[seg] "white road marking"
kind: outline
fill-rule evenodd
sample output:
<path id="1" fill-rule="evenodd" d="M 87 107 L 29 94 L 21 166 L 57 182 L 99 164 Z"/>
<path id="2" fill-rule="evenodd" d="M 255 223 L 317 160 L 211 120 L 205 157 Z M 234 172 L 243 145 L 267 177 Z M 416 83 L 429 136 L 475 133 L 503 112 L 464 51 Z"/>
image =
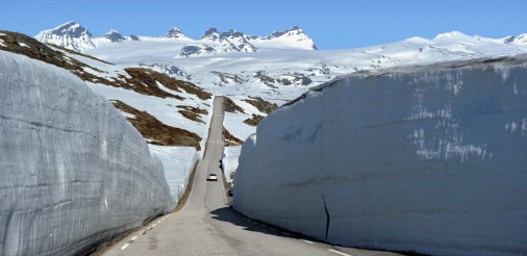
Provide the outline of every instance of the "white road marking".
<path id="1" fill-rule="evenodd" d="M 121 250 L 125 250 L 129 245 L 129 243 L 124 244 L 121 248 Z"/>
<path id="2" fill-rule="evenodd" d="M 304 241 L 306 243 L 310 244 L 314 244 L 314 242 L 308 240 L 302 239 L 302 241 Z"/>
<path id="3" fill-rule="evenodd" d="M 153 224 L 152 227 L 153 228 L 158 224 Z"/>
<path id="4" fill-rule="evenodd" d="M 135 236 L 133 237 L 132 237 L 131 241 L 134 241 L 139 237 Z"/>
<path id="5" fill-rule="evenodd" d="M 161 222 L 162 221 L 158 221 L 157 224 L 160 224 Z"/>
<path id="6" fill-rule="evenodd" d="M 333 249 L 327 249 L 331 252 L 345 256 L 352 256 L 352 255 L 341 252 Z"/>

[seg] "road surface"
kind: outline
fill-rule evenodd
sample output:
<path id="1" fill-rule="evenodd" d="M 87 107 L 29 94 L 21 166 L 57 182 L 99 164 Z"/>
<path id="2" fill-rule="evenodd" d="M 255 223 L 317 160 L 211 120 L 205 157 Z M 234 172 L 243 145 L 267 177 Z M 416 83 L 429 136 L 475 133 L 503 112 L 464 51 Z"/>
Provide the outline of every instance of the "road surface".
<path id="1" fill-rule="evenodd" d="M 398 255 L 392 253 L 360 250 L 349 248 L 342 248 L 312 241 L 260 223 L 254 222 L 237 213 L 227 206 L 225 192 L 222 181 L 222 173 L 219 167 L 219 160 L 223 152 L 222 130 L 224 113 L 222 107 L 222 97 L 215 97 L 214 104 L 209 137 L 206 146 L 206 152 L 202 160 L 198 165 L 193 188 L 185 206 L 181 211 L 161 217 L 112 246 L 110 250 L 106 251 L 103 255 L 150 255 L 154 256 L 161 255 L 203 256 L 216 255 L 240 256 L 279 255 L 328 255 L 332 256 L 359 255 Z M 205 181 L 209 171 L 218 174 L 219 181 Z"/>

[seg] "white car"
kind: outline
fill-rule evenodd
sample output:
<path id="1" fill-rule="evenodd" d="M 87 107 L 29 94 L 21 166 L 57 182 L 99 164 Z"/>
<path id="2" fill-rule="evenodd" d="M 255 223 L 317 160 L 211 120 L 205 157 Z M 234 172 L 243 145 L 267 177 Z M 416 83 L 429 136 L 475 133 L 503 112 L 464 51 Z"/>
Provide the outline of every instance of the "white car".
<path id="1" fill-rule="evenodd" d="M 207 181 L 217 181 L 218 179 L 217 175 L 213 173 L 210 173 L 207 178 Z"/>

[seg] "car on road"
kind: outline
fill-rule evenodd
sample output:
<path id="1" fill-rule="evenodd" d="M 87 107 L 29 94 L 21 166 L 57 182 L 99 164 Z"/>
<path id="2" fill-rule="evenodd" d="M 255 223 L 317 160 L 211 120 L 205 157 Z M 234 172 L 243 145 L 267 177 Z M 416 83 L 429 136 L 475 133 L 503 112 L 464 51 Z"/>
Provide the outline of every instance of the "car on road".
<path id="1" fill-rule="evenodd" d="M 217 175 L 214 173 L 210 173 L 207 178 L 207 181 L 217 181 L 218 179 Z"/>

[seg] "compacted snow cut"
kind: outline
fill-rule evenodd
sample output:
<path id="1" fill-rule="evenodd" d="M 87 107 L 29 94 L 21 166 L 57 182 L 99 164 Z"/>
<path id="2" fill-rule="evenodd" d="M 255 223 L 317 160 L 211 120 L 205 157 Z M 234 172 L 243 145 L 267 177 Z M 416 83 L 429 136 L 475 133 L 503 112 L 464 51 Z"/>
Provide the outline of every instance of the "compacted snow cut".
<path id="1" fill-rule="evenodd" d="M 243 146 L 235 178 L 234 207 L 247 216 L 322 240 L 337 244 L 389 250 L 410 251 L 435 255 L 521 255 L 527 252 L 527 139 L 527 55 L 511 58 L 479 60 L 445 63 L 432 66 L 401 68 L 382 73 L 351 75 L 314 88 L 295 101 L 281 108 L 262 121 L 258 127 L 256 136 L 250 137 Z"/>
<path id="2" fill-rule="evenodd" d="M 81 80 L 64 70 L 15 54 L 0 51 L 0 255 L 71 255 L 79 252 L 97 242 L 142 224 L 144 220 L 165 212 L 170 208 L 171 198 L 160 160 L 151 156 L 147 144 L 141 136 L 106 99 L 95 95 Z"/>

